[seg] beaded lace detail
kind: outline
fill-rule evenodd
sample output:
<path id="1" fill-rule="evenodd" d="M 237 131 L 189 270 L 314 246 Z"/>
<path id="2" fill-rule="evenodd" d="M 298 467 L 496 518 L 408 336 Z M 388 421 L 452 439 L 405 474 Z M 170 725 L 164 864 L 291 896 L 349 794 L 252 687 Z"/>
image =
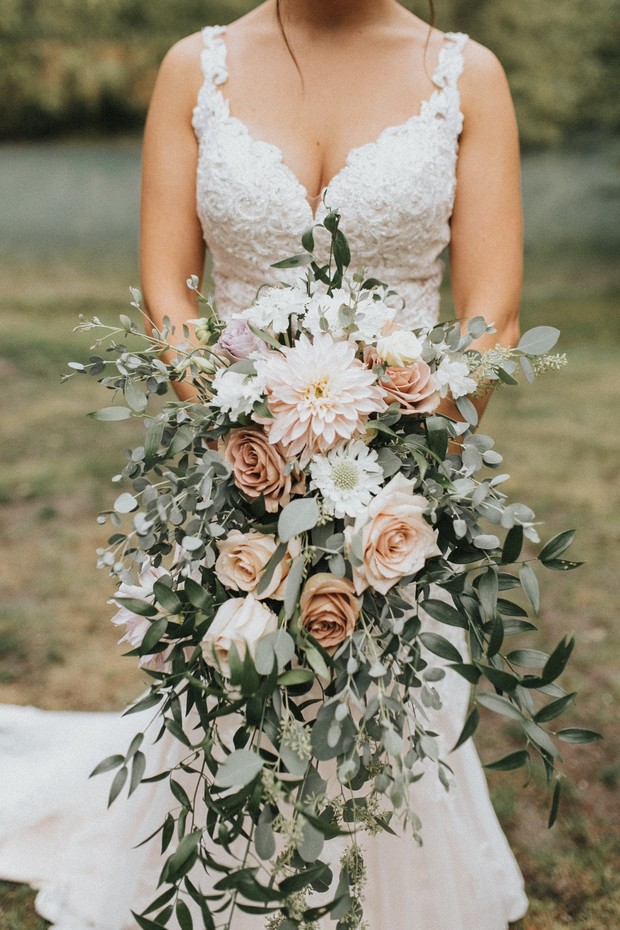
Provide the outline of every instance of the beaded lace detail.
<path id="1" fill-rule="evenodd" d="M 321 219 L 328 209 L 339 209 L 356 264 L 365 264 L 374 275 L 398 289 L 406 304 L 399 322 L 410 327 L 430 325 L 437 321 L 443 267 L 439 256 L 450 240 L 450 219 L 454 203 L 458 141 L 463 122 L 458 85 L 467 35 L 446 32 L 432 80 L 435 87 L 430 97 L 422 102 L 419 112 L 400 124 L 386 128 L 376 139 L 350 150 L 343 168 L 332 178 L 324 192 L 315 217 Z M 315 221 L 305 188 L 285 162 L 278 146 L 252 137 L 246 125 L 231 113 L 229 103 L 220 89 L 228 77 L 223 27 L 205 27 L 201 63 L 204 79 L 193 114 L 193 124 L 199 144 L 197 183 L 197 207 L 206 243 L 213 260 L 213 275 L 218 309 L 223 318 L 251 304 L 261 283 L 283 281 L 284 275 L 269 268 L 272 263 L 300 250 L 300 235 Z"/>

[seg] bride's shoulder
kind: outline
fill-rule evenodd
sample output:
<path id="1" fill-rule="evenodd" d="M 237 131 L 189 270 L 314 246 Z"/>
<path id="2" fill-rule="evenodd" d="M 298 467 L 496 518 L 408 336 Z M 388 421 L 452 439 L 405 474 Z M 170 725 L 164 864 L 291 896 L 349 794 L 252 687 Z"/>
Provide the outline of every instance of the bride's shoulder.
<path id="1" fill-rule="evenodd" d="M 201 68 L 201 58 L 204 47 L 203 29 L 179 40 L 168 49 L 160 65 L 157 77 L 154 96 L 159 99 L 167 99 L 174 103 L 176 109 L 191 111 L 195 103 L 197 94 L 204 79 Z"/>
<path id="2" fill-rule="evenodd" d="M 471 123 L 472 118 L 488 113 L 503 111 L 512 111 L 512 100 L 506 74 L 500 61 L 492 50 L 469 37 L 463 48 L 463 70 L 459 82 L 461 101 L 461 108 L 466 118 Z"/>

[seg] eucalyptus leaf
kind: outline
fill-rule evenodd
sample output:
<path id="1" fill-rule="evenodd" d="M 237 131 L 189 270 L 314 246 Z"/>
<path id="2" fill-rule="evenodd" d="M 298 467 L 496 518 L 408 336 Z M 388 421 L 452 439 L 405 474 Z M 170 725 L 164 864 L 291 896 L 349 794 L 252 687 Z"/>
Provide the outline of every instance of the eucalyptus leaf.
<path id="1" fill-rule="evenodd" d="M 283 542 L 287 542 L 295 536 L 312 529 L 318 522 L 320 518 L 320 510 L 317 499 L 312 497 L 309 498 L 299 498 L 292 501 L 282 509 L 278 521 L 278 536 Z"/>
<path id="2" fill-rule="evenodd" d="M 538 356 L 548 353 L 556 344 L 560 335 L 560 331 L 557 328 L 549 326 L 538 326 L 529 330 L 522 335 L 517 347 L 519 351 L 530 356 Z"/>
<path id="3" fill-rule="evenodd" d="M 125 420 L 132 416 L 132 412 L 130 408 L 115 406 L 111 406 L 94 411 L 88 414 L 89 417 L 96 420 L 109 422 Z"/>
<path id="4" fill-rule="evenodd" d="M 225 788 L 238 787 L 243 787 L 251 783 L 263 768 L 263 761 L 257 753 L 251 750 L 239 749 L 230 754 L 218 769 L 215 778 L 215 785 Z"/>

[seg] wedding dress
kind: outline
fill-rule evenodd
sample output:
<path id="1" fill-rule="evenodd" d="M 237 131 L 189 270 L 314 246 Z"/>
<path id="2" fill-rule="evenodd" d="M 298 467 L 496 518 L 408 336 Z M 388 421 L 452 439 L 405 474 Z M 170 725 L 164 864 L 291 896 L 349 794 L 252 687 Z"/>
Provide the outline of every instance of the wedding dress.
<path id="1" fill-rule="evenodd" d="M 106 811 L 109 777 L 87 780 L 88 773 L 106 755 L 125 751 L 135 731 L 143 729 L 150 713 L 121 717 L 114 714 L 60 713 L 0 706 L 0 877 L 29 883 L 39 890 L 36 909 L 59 930 L 127 930 L 136 926 L 128 912 L 146 906 L 154 897 L 160 865 L 157 842 L 133 848 L 160 824 L 171 802 L 165 782 L 141 786 L 129 801 L 121 799 Z M 444 755 L 454 770 L 454 784 L 447 792 L 431 770 L 415 785 L 417 809 L 423 824 L 423 845 L 420 849 L 410 837 L 375 836 L 364 839 L 368 878 L 365 912 L 370 930 L 503 930 L 528 908 L 521 875 L 492 808 L 483 771 L 471 740 L 450 755 L 466 715 L 469 685 L 450 670 L 437 686 L 444 707 L 429 712 L 432 726 L 443 734 Z M 450 240 L 450 219 L 456 186 L 455 171 L 462 120 L 458 87 L 466 35 L 447 33 L 433 78 L 435 89 L 416 114 L 350 152 L 345 165 L 330 182 L 316 214 L 320 220 L 329 207 L 340 210 L 355 260 L 397 287 L 407 304 L 400 322 L 411 325 L 432 324 L 437 318 L 442 267 L 438 257 Z M 244 124 L 232 114 L 221 88 L 227 80 L 225 29 L 211 26 L 204 30 L 203 82 L 192 120 L 200 145 L 196 205 L 211 254 L 217 302 L 222 317 L 247 306 L 265 280 L 278 280 L 270 264 L 299 250 L 299 236 L 314 220 L 307 193 L 274 144 L 254 139 Z M 183 748 L 171 736 L 146 749 L 151 774 L 174 763 Z M 464 649 L 464 632 L 426 620 L 428 626 Z M 262 919 L 239 914 L 233 930 L 261 930 Z"/>

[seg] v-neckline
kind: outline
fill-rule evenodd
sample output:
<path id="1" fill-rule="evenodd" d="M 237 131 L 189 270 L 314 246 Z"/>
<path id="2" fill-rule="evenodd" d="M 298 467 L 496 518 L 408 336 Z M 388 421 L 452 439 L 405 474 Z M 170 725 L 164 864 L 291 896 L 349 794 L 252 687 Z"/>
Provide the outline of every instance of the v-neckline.
<path id="1" fill-rule="evenodd" d="M 337 170 L 315 198 L 318 202 L 315 209 L 312 205 L 308 189 L 293 170 L 286 162 L 282 148 L 276 143 L 255 137 L 246 123 L 231 112 L 231 100 L 222 93 L 222 86 L 229 80 L 228 61 L 228 49 L 224 38 L 226 26 L 213 27 L 215 40 L 221 47 L 220 72 L 217 79 L 212 82 L 213 90 L 226 110 L 226 118 L 242 132 L 250 145 L 262 147 L 272 152 L 281 168 L 300 193 L 313 223 L 317 220 L 320 208 L 330 187 L 344 175 L 351 167 L 351 160 L 360 153 L 380 145 L 385 137 L 405 130 L 408 126 L 424 119 L 437 101 L 445 94 L 447 83 L 438 84 L 439 75 L 443 67 L 446 48 L 446 40 L 453 40 L 453 33 L 444 33 L 436 66 L 431 79 L 435 87 L 429 96 L 421 100 L 418 111 L 413 114 L 400 123 L 385 126 L 375 138 L 349 149 L 341 168 Z"/>

